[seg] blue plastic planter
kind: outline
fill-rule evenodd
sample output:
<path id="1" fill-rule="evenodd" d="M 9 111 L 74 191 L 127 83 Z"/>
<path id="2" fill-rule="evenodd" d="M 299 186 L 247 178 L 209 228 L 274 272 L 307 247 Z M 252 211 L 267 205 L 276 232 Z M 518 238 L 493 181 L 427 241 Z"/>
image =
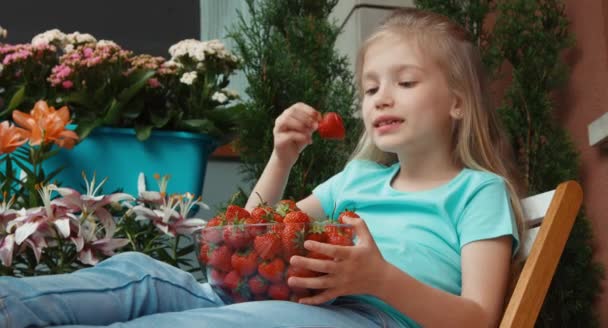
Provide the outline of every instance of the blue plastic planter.
<path id="1" fill-rule="evenodd" d="M 208 158 L 218 145 L 211 136 L 185 132 L 161 131 L 153 131 L 149 139 L 142 142 L 137 139 L 134 130 L 130 128 L 118 128 L 102 127 L 96 129 L 85 139 L 71 150 L 62 149 L 57 155 L 44 162 L 43 167 L 47 173 L 62 165 L 66 166 L 55 179 L 63 186 L 83 191 L 84 181 L 81 174 L 85 171 L 89 179 L 95 171 L 98 180 L 109 177 L 103 188 L 104 193 L 114 192 L 119 189 L 137 197 L 137 180 L 140 172 L 145 173 L 148 190 L 158 190 L 158 186 L 152 174 L 170 175 L 167 191 L 171 193 L 181 193 L 190 192 L 199 196 L 202 192 Z"/>

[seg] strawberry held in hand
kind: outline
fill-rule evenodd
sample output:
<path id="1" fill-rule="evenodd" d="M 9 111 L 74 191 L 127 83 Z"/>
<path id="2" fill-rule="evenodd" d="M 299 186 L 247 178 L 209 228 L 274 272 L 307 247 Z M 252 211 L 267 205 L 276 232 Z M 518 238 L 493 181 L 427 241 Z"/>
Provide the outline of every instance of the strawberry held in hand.
<path id="1" fill-rule="evenodd" d="M 328 112 L 323 115 L 318 125 L 318 132 L 321 137 L 327 139 L 339 140 L 343 140 L 345 136 L 345 130 L 342 119 L 337 113 L 333 112 Z"/>

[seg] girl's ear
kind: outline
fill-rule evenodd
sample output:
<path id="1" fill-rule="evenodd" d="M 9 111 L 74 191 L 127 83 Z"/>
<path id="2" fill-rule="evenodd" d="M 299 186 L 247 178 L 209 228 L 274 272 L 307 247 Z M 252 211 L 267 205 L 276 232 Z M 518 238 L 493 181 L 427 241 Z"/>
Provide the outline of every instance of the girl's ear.
<path id="1" fill-rule="evenodd" d="M 452 106 L 450 110 L 450 115 L 453 119 L 458 120 L 462 119 L 464 116 L 464 104 L 463 97 L 459 94 L 461 93 L 453 92 L 453 101 Z"/>

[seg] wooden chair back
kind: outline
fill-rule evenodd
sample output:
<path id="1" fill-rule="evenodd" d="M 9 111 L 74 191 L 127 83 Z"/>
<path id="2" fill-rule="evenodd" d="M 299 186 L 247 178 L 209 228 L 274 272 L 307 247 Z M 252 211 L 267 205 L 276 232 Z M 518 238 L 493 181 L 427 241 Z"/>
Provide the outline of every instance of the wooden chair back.
<path id="1" fill-rule="evenodd" d="M 555 190 L 535 195 L 522 200 L 523 209 L 526 220 L 527 233 L 521 243 L 523 254 L 526 258 L 521 272 L 507 306 L 500 325 L 501 328 L 511 327 L 516 328 L 533 327 L 535 323 L 567 240 L 582 203 L 583 193 L 579 184 L 575 181 L 567 181 L 558 185 Z"/>

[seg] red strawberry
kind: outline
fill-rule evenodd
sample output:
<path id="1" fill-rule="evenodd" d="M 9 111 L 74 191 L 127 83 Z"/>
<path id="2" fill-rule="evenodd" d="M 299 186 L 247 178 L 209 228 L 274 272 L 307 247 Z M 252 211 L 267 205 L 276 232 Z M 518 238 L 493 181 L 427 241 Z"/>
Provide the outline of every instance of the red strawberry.
<path id="1" fill-rule="evenodd" d="M 327 243 L 335 245 L 350 246 L 354 245 L 353 244 L 351 237 L 346 234 L 342 233 L 329 233 L 327 239 Z"/>
<path id="2" fill-rule="evenodd" d="M 318 132 L 321 137 L 326 139 L 343 140 L 345 136 L 345 130 L 342 119 L 337 113 L 333 112 L 328 112 L 323 115 L 318 125 Z"/>
<path id="3" fill-rule="evenodd" d="M 268 223 L 262 219 L 258 218 L 256 218 L 252 216 L 252 217 L 245 219 L 243 223 L 248 226 L 246 228 L 251 237 L 254 238 L 257 236 L 262 234 L 266 231 L 268 227 Z"/>
<path id="4" fill-rule="evenodd" d="M 201 232 L 201 239 L 209 243 L 214 244 L 220 242 L 222 238 L 222 229 L 218 227 L 223 225 L 224 222 L 222 217 L 219 215 L 214 217 L 208 221 L 205 227 Z"/>
<path id="5" fill-rule="evenodd" d="M 232 268 L 238 272 L 241 276 L 245 277 L 250 275 L 256 272 L 258 263 L 257 262 L 257 256 L 256 252 L 251 249 L 243 252 L 238 251 L 234 253 L 231 258 L 231 262 Z"/>
<path id="6" fill-rule="evenodd" d="M 245 226 L 241 224 L 236 224 L 238 225 L 233 225 L 225 226 L 223 235 L 225 243 L 235 249 L 241 249 L 247 247 L 250 243 L 253 238 L 248 230 Z"/>
<path id="7" fill-rule="evenodd" d="M 239 206 L 235 205 L 228 205 L 225 214 L 225 216 L 227 223 L 231 224 L 236 220 L 242 220 L 247 218 L 251 216 L 249 212 L 245 209 Z"/>
<path id="8" fill-rule="evenodd" d="M 359 218 L 361 217 L 356 213 L 353 211 L 346 209 L 340 213 L 338 218 L 338 222 L 341 224 L 345 224 L 344 219 L 344 217 Z"/>
<path id="9" fill-rule="evenodd" d="M 226 273 L 215 269 L 211 269 L 210 274 L 210 281 L 213 285 L 217 286 L 224 287 L 224 282 L 226 274 Z"/>
<path id="10" fill-rule="evenodd" d="M 233 292 L 238 290 L 242 287 L 243 283 L 243 282 L 240 275 L 239 274 L 236 270 L 232 270 L 227 274 L 226 275 L 224 279 L 224 286 L 228 288 Z"/>
<path id="11" fill-rule="evenodd" d="M 283 218 L 283 223 L 287 224 L 288 223 L 308 223 L 311 221 L 309 216 L 304 212 L 300 211 L 292 211 L 285 215 L 284 220 Z"/>
<path id="12" fill-rule="evenodd" d="M 274 284 L 269 287 L 268 292 L 269 295 L 271 299 L 278 300 L 288 300 L 289 298 L 289 293 L 290 291 L 288 286 L 284 283 L 277 283 L 279 284 Z"/>
<path id="13" fill-rule="evenodd" d="M 275 219 L 275 215 L 274 209 L 266 204 L 260 204 L 254 208 L 251 213 L 251 217 L 255 218 L 262 221 L 263 222 L 273 222 Z"/>
<path id="14" fill-rule="evenodd" d="M 273 215 L 273 219 L 274 221 L 279 223 L 283 223 L 283 218 L 284 220 L 283 216 L 276 212 L 274 212 Z"/>
<path id="15" fill-rule="evenodd" d="M 310 228 L 306 237 L 306 240 L 312 240 L 320 242 L 325 242 L 327 237 L 324 231 L 324 227 L 322 224 L 314 223 L 310 225 Z"/>
<path id="16" fill-rule="evenodd" d="M 232 253 L 229 247 L 225 245 L 220 246 L 210 250 L 208 264 L 214 268 L 223 271 L 229 271 L 232 269 L 231 264 L 231 257 Z"/>
<path id="17" fill-rule="evenodd" d="M 284 224 L 275 224 L 270 227 L 270 231 L 271 231 L 280 235 L 281 235 L 285 226 Z"/>
<path id="18" fill-rule="evenodd" d="M 209 259 L 209 257 L 210 245 L 205 242 L 203 242 L 200 249 L 199 256 L 198 258 L 200 262 L 206 265 L 208 263 Z"/>
<path id="19" fill-rule="evenodd" d="M 303 255 L 306 251 L 303 245 L 305 240 L 306 232 L 306 224 L 291 223 L 289 224 L 285 224 L 284 228 L 282 232 L 281 239 L 283 247 L 283 254 L 284 258 L 288 261 L 294 255 Z"/>
<path id="20" fill-rule="evenodd" d="M 248 301 L 248 297 L 245 295 L 235 292 L 230 294 L 233 302 L 236 303 L 242 303 Z"/>
<path id="21" fill-rule="evenodd" d="M 249 288 L 251 292 L 255 295 L 260 295 L 264 294 L 268 290 L 269 284 L 265 279 L 258 275 L 256 275 L 249 278 L 248 283 Z"/>
<path id="22" fill-rule="evenodd" d="M 359 218 L 361 217 L 358 214 L 353 211 L 347 209 L 343 211 L 339 214 L 338 221 L 341 224 L 345 224 L 344 219 L 344 217 Z M 346 234 L 351 238 L 352 238 L 353 234 L 353 228 L 349 227 L 342 227 L 342 232 Z"/>
<path id="23" fill-rule="evenodd" d="M 298 302 L 300 298 L 308 297 L 312 294 L 310 290 L 306 288 L 298 287 L 291 287 L 292 296 L 291 294 L 290 299 L 290 300 L 296 302 Z"/>
<path id="24" fill-rule="evenodd" d="M 287 270 L 286 273 L 286 279 L 289 279 L 289 277 L 305 277 L 303 278 L 315 277 L 319 276 L 319 273 L 308 269 L 294 266 L 290 265 Z"/>
<path id="25" fill-rule="evenodd" d="M 285 264 L 282 259 L 277 257 L 270 261 L 265 261 L 259 264 L 258 269 L 259 274 L 266 279 L 272 282 L 278 282 L 282 281 L 285 268 Z"/>
<path id="26" fill-rule="evenodd" d="M 261 235 L 255 237 L 254 242 L 254 248 L 257 253 L 262 259 L 269 260 L 273 258 L 280 253 L 282 244 L 279 235 L 273 232 L 270 232 L 265 234 Z"/>
<path id="27" fill-rule="evenodd" d="M 353 233 L 353 229 L 351 226 L 347 226 L 336 224 L 327 224 L 324 226 L 324 230 L 326 235 L 335 234 L 340 234 L 345 235 L 352 239 Z"/>
<path id="28" fill-rule="evenodd" d="M 296 204 L 293 200 L 284 199 L 279 201 L 276 206 L 276 212 L 279 214 L 284 217 L 284 216 L 290 212 L 295 211 L 300 211 Z"/>
<path id="29" fill-rule="evenodd" d="M 324 254 L 318 252 L 310 251 L 306 256 L 306 257 L 311 258 L 325 260 L 333 260 L 333 258 Z"/>

